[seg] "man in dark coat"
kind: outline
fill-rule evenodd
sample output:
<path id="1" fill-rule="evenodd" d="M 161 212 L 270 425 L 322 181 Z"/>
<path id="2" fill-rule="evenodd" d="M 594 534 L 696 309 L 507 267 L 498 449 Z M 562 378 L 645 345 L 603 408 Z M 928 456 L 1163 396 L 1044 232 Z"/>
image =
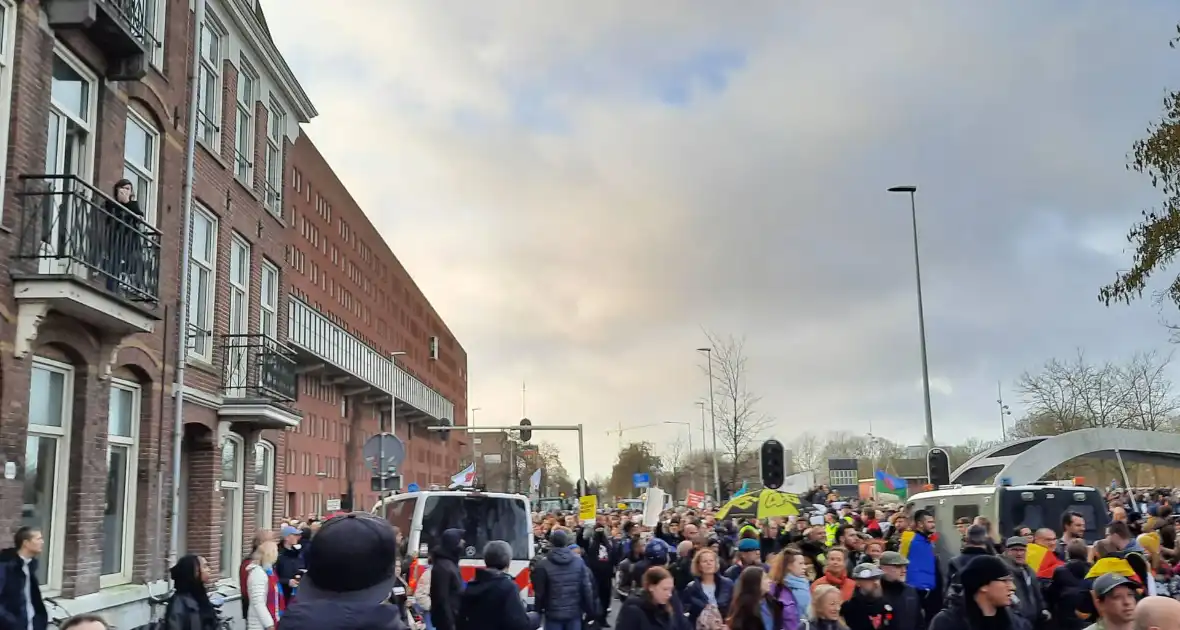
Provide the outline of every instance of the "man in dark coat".
<path id="1" fill-rule="evenodd" d="M 280 541 L 278 557 L 274 569 L 279 581 L 279 585 L 285 599 L 292 599 L 298 586 L 302 572 L 305 567 L 301 542 L 303 538 L 303 532 L 295 527 L 288 525 L 281 528 L 280 533 Z"/>
<path id="2" fill-rule="evenodd" d="M 600 627 L 609 627 L 607 620 L 612 592 L 612 582 L 617 554 L 612 543 L 607 536 L 605 527 L 601 524 L 596 524 L 589 540 L 579 541 L 585 549 L 583 560 L 589 568 L 595 583 L 595 587 L 598 598 L 598 607 Z"/>
<path id="3" fill-rule="evenodd" d="M 981 525 L 972 525 L 967 528 L 960 554 L 948 562 L 946 597 L 947 601 L 961 597 L 962 593 L 961 574 L 966 565 L 977 557 L 994 555 L 991 550 L 991 540 L 987 528 Z"/>
<path id="4" fill-rule="evenodd" d="M 491 541 L 485 546 L 484 553 L 485 568 L 477 569 L 475 577 L 462 592 L 457 620 L 457 630 L 533 630 L 514 580 L 505 573 L 512 559 L 512 548 L 505 541 Z"/>
<path id="5" fill-rule="evenodd" d="M 464 529 L 446 529 L 441 536 L 438 543 L 432 551 L 433 563 L 431 569 L 430 591 L 431 603 L 431 621 L 437 630 L 456 630 L 456 622 L 460 605 L 460 597 L 463 587 L 463 582 L 458 564 L 463 541 Z"/>
<path id="6" fill-rule="evenodd" d="M 45 630 L 48 622 L 48 615 L 41 596 L 39 584 L 36 577 L 37 559 L 42 552 L 44 543 L 41 531 L 31 527 L 20 527 L 15 534 L 13 547 L 0 551 L 0 628 L 7 630 Z"/>
<path id="7" fill-rule="evenodd" d="M 909 561 L 899 553 L 894 551 L 885 551 L 878 560 L 883 574 L 881 580 L 882 596 L 892 609 L 892 620 L 889 627 L 899 630 L 926 630 L 926 624 L 921 599 L 915 588 L 905 583 L 905 567 Z"/>
<path id="8" fill-rule="evenodd" d="M 544 630 L 581 630 L 583 613 L 590 621 L 597 618 L 597 600 L 590 571 L 581 558 L 572 549 L 569 534 L 563 529 L 555 529 L 549 537 L 553 548 L 547 557 L 538 564 L 532 575 L 534 590 L 535 611 L 544 616 Z"/>

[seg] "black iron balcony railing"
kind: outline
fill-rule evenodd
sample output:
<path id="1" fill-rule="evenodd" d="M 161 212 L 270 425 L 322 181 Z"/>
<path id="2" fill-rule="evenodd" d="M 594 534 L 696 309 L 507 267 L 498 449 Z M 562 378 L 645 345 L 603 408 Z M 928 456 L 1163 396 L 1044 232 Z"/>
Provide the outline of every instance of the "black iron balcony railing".
<path id="1" fill-rule="evenodd" d="M 43 276 L 68 279 L 86 284 L 111 296 L 153 308 L 158 304 L 161 234 L 132 209 L 73 175 L 42 175 L 20 175 L 21 189 L 16 193 L 21 209 L 19 241 L 13 271 L 28 276 Z"/>
<path id="2" fill-rule="evenodd" d="M 140 80 L 146 73 L 146 57 L 156 53 L 161 44 L 156 36 L 163 17 L 156 9 L 160 5 L 153 0 L 50 0 L 42 2 L 51 27 L 58 29 L 83 29 L 108 59 L 108 78 L 116 80 Z"/>
<path id="3" fill-rule="evenodd" d="M 294 402 L 297 397 L 297 379 L 295 353 L 283 343 L 266 334 L 220 334 L 218 340 L 224 363 L 222 388 L 224 397 L 230 399 L 269 400 L 277 402 Z"/>

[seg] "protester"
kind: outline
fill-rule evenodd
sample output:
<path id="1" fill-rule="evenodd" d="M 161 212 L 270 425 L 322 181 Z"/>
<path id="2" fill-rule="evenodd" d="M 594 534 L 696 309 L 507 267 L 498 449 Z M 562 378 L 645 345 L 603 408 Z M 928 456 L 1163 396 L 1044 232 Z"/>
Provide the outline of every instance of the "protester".
<path id="1" fill-rule="evenodd" d="M 484 560 L 486 568 L 477 569 L 475 577 L 462 592 L 457 620 L 457 630 L 534 630 L 521 600 L 515 583 L 504 571 L 509 567 L 512 557 L 512 547 L 503 541 L 491 541 L 484 548 Z"/>
<path id="2" fill-rule="evenodd" d="M 168 629 L 189 630 L 215 630 L 218 626 L 218 615 L 208 596 L 208 586 L 214 580 L 205 557 L 187 555 L 180 558 L 170 570 L 173 586 L 173 593 L 166 606 L 164 618 Z M 248 602 L 248 597 L 242 598 Z"/>
<path id="3" fill-rule="evenodd" d="M 38 559 L 44 547 L 42 531 L 34 527 L 24 526 L 18 529 L 14 535 L 12 547 L 0 551 L 0 628 L 19 630 L 45 630 L 48 624 L 48 615 L 41 594 L 40 586 L 37 579 Z"/>
<path id="4" fill-rule="evenodd" d="M 848 630 L 839 617 L 843 599 L 840 589 L 830 585 L 823 584 L 813 590 L 813 613 L 810 625 L 811 630 Z"/>
<path id="5" fill-rule="evenodd" d="M 889 627 L 901 630 L 924 630 L 927 626 L 920 596 L 915 588 L 905 583 L 906 567 L 908 562 L 899 552 L 887 551 L 881 557 L 879 562 L 882 572 L 881 585 L 883 598 L 892 609 L 893 618 Z"/>
<path id="6" fill-rule="evenodd" d="M 795 630 L 809 617 L 812 599 L 809 582 L 806 576 L 806 566 L 804 557 L 797 549 L 787 548 L 774 558 L 770 572 L 771 586 L 771 595 L 777 599 L 782 607 L 783 630 Z"/>
<path id="7" fill-rule="evenodd" d="M 676 611 L 673 602 L 674 586 L 672 576 L 663 566 L 654 566 L 647 570 L 639 583 L 639 592 L 628 597 L 621 607 L 615 630 L 691 630 L 683 616 Z"/>
<path id="8" fill-rule="evenodd" d="M 930 624 L 929 630 L 1032 630 L 1032 626 L 1022 617 L 1009 611 L 1015 587 L 1012 574 L 1006 562 L 994 556 L 982 556 L 973 559 L 964 567 L 960 575 L 962 588 L 961 597 L 951 601 L 950 606 L 936 615 Z"/>
<path id="9" fill-rule="evenodd" d="M 568 533 L 563 529 L 554 529 L 549 536 L 552 549 L 546 558 L 539 563 L 533 572 L 536 611 L 544 617 L 544 630 L 581 630 L 583 616 L 591 620 L 597 619 L 597 599 L 590 571 L 581 558 L 573 553 Z"/>
<path id="10" fill-rule="evenodd" d="M 1134 615 L 1139 596 L 1143 586 L 1127 577 L 1116 573 L 1107 573 L 1095 578 L 1092 587 L 1093 600 L 1099 619 L 1091 628 L 1095 630 L 1132 630 L 1134 622 Z"/>
<path id="11" fill-rule="evenodd" d="M 843 549 L 838 547 L 829 550 L 827 554 L 828 561 L 824 568 L 823 576 L 814 582 L 812 588 L 814 598 L 814 590 L 823 585 L 829 585 L 838 589 L 841 594 L 842 601 L 848 601 L 852 596 L 855 589 L 855 582 L 848 577 L 845 561 L 848 553 Z"/>
<path id="12" fill-rule="evenodd" d="M 464 531 L 456 528 L 444 530 L 437 545 L 430 552 L 433 559 L 431 567 L 432 575 L 430 582 L 431 620 L 436 630 L 456 630 L 456 617 L 458 613 L 463 582 L 458 564 L 463 541 Z M 320 536 L 324 535 L 322 528 Z"/>
<path id="13" fill-rule="evenodd" d="M 774 598 L 769 595 L 769 578 L 760 566 L 754 565 L 745 567 L 742 571 L 734 589 L 734 595 L 726 621 L 726 625 L 729 630 L 781 630 L 781 604 Z"/>
<path id="14" fill-rule="evenodd" d="M 248 602 L 248 613 L 246 617 L 246 630 L 269 630 L 275 627 L 286 607 L 286 603 L 276 566 L 280 553 L 275 542 L 268 540 L 259 545 L 252 554 L 251 561 L 247 568 L 247 589 L 243 596 Z"/>
<path id="15" fill-rule="evenodd" d="M 718 564 L 716 552 L 711 549 L 704 549 L 696 554 L 692 561 L 692 574 L 697 578 L 688 584 L 684 591 L 682 600 L 692 627 L 696 628 L 700 617 L 705 614 L 709 621 L 705 625 L 713 625 L 728 618 L 730 603 L 733 598 L 734 582 L 718 573 Z"/>

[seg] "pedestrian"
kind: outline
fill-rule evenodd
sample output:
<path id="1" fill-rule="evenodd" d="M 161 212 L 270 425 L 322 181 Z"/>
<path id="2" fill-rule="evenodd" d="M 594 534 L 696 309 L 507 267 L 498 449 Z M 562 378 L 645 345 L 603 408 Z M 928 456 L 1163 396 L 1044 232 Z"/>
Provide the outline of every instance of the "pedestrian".
<path id="1" fill-rule="evenodd" d="M 851 573 L 856 586 L 852 597 L 841 605 L 841 616 L 850 630 L 875 630 L 894 627 L 892 608 L 883 597 L 881 583 L 883 572 L 879 566 L 871 563 L 863 563 L 856 566 Z"/>
<path id="2" fill-rule="evenodd" d="M 527 613 L 514 580 L 504 572 L 508 568 L 512 558 L 512 547 L 504 541 L 491 541 L 484 548 L 484 560 L 486 567 L 477 569 L 475 578 L 467 584 L 460 597 L 460 606 L 457 618 L 457 630 L 534 630 Z"/>
<path id="3" fill-rule="evenodd" d="M 208 596 L 208 585 L 213 582 L 212 574 L 205 558 L 197 555 L 187 555 L 180 558 L 169 571 L 173 582 L 173 593 L 169 600 L 165 610 L 166 628 L 180 630 L 216 630 L 218 623 L 218 615 Z"/>
<path id="4" fill-rule="evenodd" d="M 840 589 L 824 583 L 813 591 L 813 612 L 810 627 L 814 630 L 848 630 L 839 617 L 843 600 Z"/>
<path id="5" fill-rule="evenodd" d="M 275 565 L 278 560 L 279 553 L 275 541 L 265 541 L 257 548 L 252 556 L 251 563 L 247 569 L 247 590 L 243 595 L 249 602 L 249 612 L 245 619 L 247 630 L 269 630 L 275 627 L 285 608 L 285 599 Z"/>
<path id="6" fill-rule="evenodd" d="M 280 540 L 281 544 L 278 549 L 278 556 L 274 568 L 277 575 L 284 598 L 290 599 L 294 597 L 301 573 L 304 568 L 301 542 L 304 536 L 303 530 L 293 526 L 284 526 L 280 531 Z"/>
<path id="7" fill-rule="evenodd" d="M 1015 589 L 1013 577 L 1008 565 L 1004 560 L 993 556 L 981 556 L 971 560 L 961 572 L 962 597 L 951 600 L 949 608 L 938 613 L 930 623 L 929 630 L 1031 630 L 1032 626 L 1022 617 L 1011 610 L 1011 599 Z"/>
<path id="8" fill-rule="evenodd" d="M 433 559 L 431 567 L 432 575 L 430 583 L 431 620 L 436 630 L 456 630 L 456 620 L 459 609 L 461 591 L 463 587 L 463 581 L 458 564 L 463 542 L 464 530 L 455 528 L 445 530 L 439 538 L 439 542 L 430 552 Z"/>
<path id="9" fill-rule="evenodd" d="M 728 617 L 729 607 L 733 597 L 734 583 L 718 573 L 719 565 L 716 552 L 709 547 L 696 553 L 691 562 L 691 571 L 696 579 L 690 582 L 684 590 L 682 600 L 691 626 L 695 628 L 699 625 L 698 621 L 703 614 L 709 619 L 703 625 L 713 628 Z"/>
<path id="10" fill-rule="evenodd" d="M 1133 626 L 1135 610 L 1140 596 L 1143 590 L 1142 585 L 1118 573 L 1107 573 L 1096 578 L 1092 586 L 1093 602 L 1100 620 L 1090 627 L 1095 630 L 1130 630 Z"/>
<path id="11" fill-rule="evenodd" d="M 1066 563 L 1055 569 L 1051 582 L 1045 590 L 1046 605 L 1052 614 L 1058 630 L 1082 630 L 1087 624 L 1078 614 L 1078 610 L 1083 600 L 1090 598 L 1086 578 L 1093 564 L 1088 560 L 1089 550 L 1084 540 L 1075 538 L 1066 545 Z"/>
<path id="12" fill-rule="evenodd" d="M 663 566 L 653 566 L 644 573 L 639 584 L 638 592 L 629 596 L 620 609 L 615 630 L 691 630 L 683 616 L 678 614 L 673 601 L 674 583 L 671 575 Z"/>
<path id="13" fill-rule="evenodd" d="M 594 525 L 590 539 L 586 542 L 583 560 L 589 568 L 594 580 L 595 591 L 598 598 L 599 626 L 605 628 L 609 627 L 607 620 L 612 592 L 612 581 L 615 563 L 615 554 L 612 543 L 607 536 L 605 526 L 599 523 Z"/>
<path id="14" fill-rule="evenodd" d="M 15 630 L 45 630 L 48 623 L 48 616 L 42 597 L 37 577 L 38 559 L 44 547 L 43 535 L 39 529 L 24 525 L 15 532 L 12 547 L 0 551 L 0 628 Z"/>
<path id="15" fill-rule="evenodd" d="M 1050 615 L 1045 605 L 1040 581 L 1027 563 L 1027 549 L 1029 544 L 1024 536 L 1009 537 L 1005 544 L 1004 559 L 1009 563 L 1014 579 L 1016 598 L 1012 610 L 1026 619 L 1032 627 L 1038 627 L 1049 620 Z"/>
<path id="16" fill-rule="evenodd" d="M 757 538 L 744 538 L 738 541 L 737 549 L 738 551 L 734 564 L 725 570 L 724 575 L 736 583 L 737 580 L 743 570 L 751 566 L 756 566 L 760 568 L 765 572 L 769 569 L 762 561 L 761 550 L 761 546 Z"/>
<path id="17" fill-rule="evenodd" d="M 913 587 L 905 583 L 906 566 L 908 562 L 899 552 L 887 551 L 882 554 L 878 563 L 882 571 L 881 587 L 883 596 L 892 609 L 893 617 L 892 627 L 898 630 L 925 630 L 927 626 L 920 596 Z"/>
<path id="18" fill-rule="evenodd" d="M 846 601 L 852 597 L 856 584 L 848 577 L 846 563 L 847 551 L 839 547 L 829 549 L 826 555 L 827 561 L 823 569 L 823 576 L 816 580 L 812 587 L 814 598 L 814 591 L 818 586 L 827 585 L 835 587 L 841 592 L 842 601 Z"/>
<path id="19" fill-rule="evenodd" d="M 794 548 L 788 547 L 777 556 L 772 563 L 770 575 L 771 581 L 771 594 L 782 604 L 783 626 L 784 630 L 797 630 L 802 622 L 809 618 L 812 598 L 809 581 L 806 576 L 806 560 L 802 553 Z"/>
<path id="20" fill-rule="evenodd" d="M 731 630 L 783 630 L 781 605 L 779 601 L 770 595 L 770 580 L 768 575 L 759 565 L 744 567 L 734 589 L 734 595 L 726 625 Z"/>
<path id="21" fill-rule="evenodd" d="M 334 517 L 324 522 L 307 557 L 307 570 L 301 582 L 298 597 L 282 615 L 281 630 L 407 630 L 398 608 L 388 601 L 398 581 L 395 568 L 398 550 L 393 528 L 386 520 L 365 512 L 353 512 Z"/>
<path id="22" fill-rule="evenodd" d="M 917 590 L 923 601 L 923 608 L 927 618 L 932 618 L 942 610 L 943 594 L 941 587 L 940 564 L 936 554 L 934 541 L 935 531 L 935 520 L 933 514 L 925 510 L 919 510 L 914 513 L 912 528 L 902 535 L 899 553 L 908 560 L 906 581 Z"/>
<path id="23" fill-rule="evenodd" d="M 583 615 L 589 620 L 597 619 L 597 599 L 590 571 L 582 559 L 573 552 L 568 532 L 563 528 L 555 528 L 549 536 L 553 548 L 545 559 L 539 562 L 532 575 L 534 588 L 534 605 L 537 613 L 543 616 L 545 630 L 581 630 Z"/>
<path id="24" fill-rule="evenodd" d="M 430 596 L 432 569 L 434 562 L 433 554 L 428 554 L 428 565 L 421 575 L 420 573 L 414 589 L 410 603 L 413 610 L 422 617 L 423 624 L 426 630 L 434 630 L 430 614 L 432 604 Z"/>

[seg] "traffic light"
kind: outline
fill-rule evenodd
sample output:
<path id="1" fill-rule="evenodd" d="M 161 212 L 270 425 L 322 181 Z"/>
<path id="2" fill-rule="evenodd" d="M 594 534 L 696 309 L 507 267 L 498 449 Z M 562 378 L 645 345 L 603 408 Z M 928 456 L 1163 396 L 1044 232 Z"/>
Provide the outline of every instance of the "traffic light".
<path id="1" fill-rule="evenodd" d="M 936 488 L 940 486 L 951 484 L 951 475 L 949 457 L 948 453 L 944 450 L 940 448 L 931 448 L 928 453 L 928 480 L 930 484 Z"/>
<path id="2" fill-rule="evenodd" d="M 520 421 L 520 425 L 522 428 L 519 433 L 520 433 L 520 438 L 522 442 L 529 442 L 531 438 L 532 433 L 531 429 L 526 428 L 532 426 L 531 421 L 527 418 L 525 418 Z"/>
<path id="3" fill-rule="evenodd" d="M 762 485 L 767 488 L 778 489 L 783 485 L 785 476 L 784 455 L 784 447 L 778 440 L 768 439 L 761 444 L 760 455 L 760 466 Z"/>

